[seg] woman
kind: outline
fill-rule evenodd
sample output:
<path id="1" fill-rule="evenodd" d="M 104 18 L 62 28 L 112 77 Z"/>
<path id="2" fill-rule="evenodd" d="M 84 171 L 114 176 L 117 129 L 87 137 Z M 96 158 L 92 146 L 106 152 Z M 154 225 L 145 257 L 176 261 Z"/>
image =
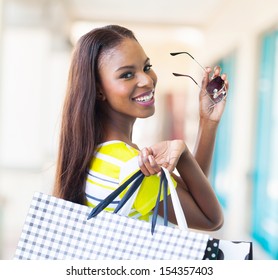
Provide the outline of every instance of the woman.
<path id="1" fill-rule="evenodd" d="M 158 174 L 162 165 L 171 172 L 176 168 L 180 176 L 172 174 L 173 181 L 176 187 L 189 227 L 204 230 L 215 230 L 222 226 L 223 220 L 221 208 L 207 178 L 212 155 L 217 126 L 224 109 L 224 101 L 213 107 L 208 106 L 210 101 L 208 96 L 200 92 L 200 123 L 194 158 L 182 140 L 166 141 L 141 150 L 132 141 L 132 131 L 136 118 L 146 118 L 152 116 L 155 110 L 155 90 L 157 78 L 149 59 L 131 31 L 123 27 L 115 25 L 111 25 L 95 29 L 81 37 L 76 46 L 74 51 L 70 70 L 66 97 L 64 105 L 54 194 L 61 198 L 93 207 L 115 189 L 133 173 L 139 168 L 146 175 L 129 215 L 140 219 L 149 220 L 156 199 L 159 180 Z M 176 223 L 175 216 L 169 198 L 169 221 Z M 206 88 L 211 70 L 207 67 L 202 86 Z M 214 70 L 214 76 L 220 75 L 219 67 Z M 112 211 L 116 206 L 112 204 L 105 210 Z M 225 82 L 228 88 L 227 76 L 221 75 Z M 158 212 L 164 214 L 162 208 Z"/>

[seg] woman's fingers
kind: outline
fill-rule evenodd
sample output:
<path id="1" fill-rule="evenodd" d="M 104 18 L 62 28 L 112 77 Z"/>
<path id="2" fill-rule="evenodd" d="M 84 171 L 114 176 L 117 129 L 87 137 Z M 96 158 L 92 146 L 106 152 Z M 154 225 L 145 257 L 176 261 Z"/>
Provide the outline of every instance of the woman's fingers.
<path id="1" fill-rule="evenodd" d="M 221 70 L 220 66 L 215 66 L 214 68 L 214 72 L 212 78 L 216 78 L 215 77 L 220 75 Z"/>
<path id="2" fill-rule="evenodd" d="M 157 173 L 160 172 L 160 168 L 161 169 L 159 165 L 156 162 L 153 156 L 154 155 L 149 155 L 146 162 L 146 165 L 149 171 L 152 175 Z"/>
<path id="3" fill-rule="evenodd" d="M 205 70 L 202 82 L 202 87 L 204 91 L 209 81 L 209 74 L 211 73 L 212 69 L 210 67 L 206 67 Z"/>
<path id="4" fill-rule="evenodd" d="M 144 175 L 147 176 L 153 175 L 159 173 L 161 168 L 160 167 L 156 162 L 152 154 L 151 155 L 151 150 L 147 149 L 149 148 L 143 148 L 138 157 L 138 160 L 139 166 Z"/>

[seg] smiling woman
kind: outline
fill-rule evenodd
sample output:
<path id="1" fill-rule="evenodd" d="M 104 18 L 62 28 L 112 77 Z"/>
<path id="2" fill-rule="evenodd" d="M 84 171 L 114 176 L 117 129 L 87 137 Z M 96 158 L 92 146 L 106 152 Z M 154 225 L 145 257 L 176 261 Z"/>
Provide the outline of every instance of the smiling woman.
<path id="1" fill-rule="evenodd" d="M 128 216 L 149 221 L 155 204 L 159 187 L 159 179 L 158 175 L 161 171 L 161 167 L 167 168 L 172 174 L 172 179 L 177 190 L 189 227 L 205 230 L 216 230 L 224 223 L 220 206 L 207 177 L 211 159 L 217 127 L 222 115 L 225 106 L 225 102 L 220 102 L 210 109 L 206 107 L 211 100 L 207 95 L 203 94 L 204 90 L 200 90 L 200 124 L 195 156 L 191 154 L 183 140 L 164 141 L 147 148 L 140 149 L 132 140 L 133 127 L 137 118 L 147 118 L 153 115 L 155 111 L 155 92 L 157 77 L 153 69 L 149 58 L 135 37 L 132 31 L 117 25 L 110 25 L 95 29 L 82 36 L 75 47 L 69 74 L 68 86 L 64 106 L 54 194 L 64 199 L 94 207 L 133 174 L 140 169 L 145 176 L 131 210 Z M 176 221 L 171 201 L 168 197 L 169 221 L 176 224 Z M 210 68 L 206 68 L 202 85 L 205 89 L 209 81 Z M 220 75 L 220 67 L 215 67 L 212 79 Z M 113 211 L 116 206 L 114 202 L 107 206 L 106 211 Z M 159 213 L 163 215 L 163 204 L 160 204 Z M 228 84 L 225 74 L 224 79 L 228 89 Z M 177 169 L 179 176 L 172 172 Z M 116 200 L 121 200 L 121 194 Z"/>
<path id="2" fill-rule="evenodd" d="M 156 74 L 154 72 L 151 67 L 150 60 L 140 45 L 135 39 L 125 38 L 122 42 L 106 54 L 100 57 L 99 68 L 99 80 L 98 92 L 106 102 L 101 104 L 105 106 L 107 119 L 105 120 L 108 126 L 117 119 L 117 123 L 124 123 L 117 118 L 130 118 L 130 121 L 133 123 L 137 117 L 144 118 L 151 116 L 154 112 L 154 91 L 157 80 Z M 114 133 L 121 134 L 117 137 L 122 137 L 122 129 L 126 130 L 125 134 L 129 136 L 122 139 L 131 144 L 129 137 L 132 127 L 129 123 L 127 128 L 114 129 Z M 114 127 L 111 127 L 107 133 L 111 133 Z M 106 140 L 109 140 L 110 136 L 108 134 Z"/>

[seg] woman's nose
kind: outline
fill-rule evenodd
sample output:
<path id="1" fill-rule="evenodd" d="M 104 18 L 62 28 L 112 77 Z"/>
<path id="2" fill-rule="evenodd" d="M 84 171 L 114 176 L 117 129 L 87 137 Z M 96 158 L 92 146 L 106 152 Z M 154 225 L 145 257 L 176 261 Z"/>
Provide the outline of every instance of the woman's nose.
<path id="1" fill-rule="evenodd" d="M 141 73 L 138 78 L 138 84 L 137 82 L 138 87 L 150 86 L 154 86 L 155 82 L 154 78 L 150 75 L 149 74 L 144 72 L 145 73 Z"/>

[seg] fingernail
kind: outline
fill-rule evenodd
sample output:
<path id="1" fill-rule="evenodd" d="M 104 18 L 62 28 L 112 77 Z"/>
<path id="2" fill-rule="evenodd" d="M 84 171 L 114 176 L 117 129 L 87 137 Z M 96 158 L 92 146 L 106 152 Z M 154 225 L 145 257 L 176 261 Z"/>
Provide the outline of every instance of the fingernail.
<path id="1" fill-rule="evenodd" d="M 145 147 L 142 151 L 143 156 L 147 156 L 147 152 Z"/>

